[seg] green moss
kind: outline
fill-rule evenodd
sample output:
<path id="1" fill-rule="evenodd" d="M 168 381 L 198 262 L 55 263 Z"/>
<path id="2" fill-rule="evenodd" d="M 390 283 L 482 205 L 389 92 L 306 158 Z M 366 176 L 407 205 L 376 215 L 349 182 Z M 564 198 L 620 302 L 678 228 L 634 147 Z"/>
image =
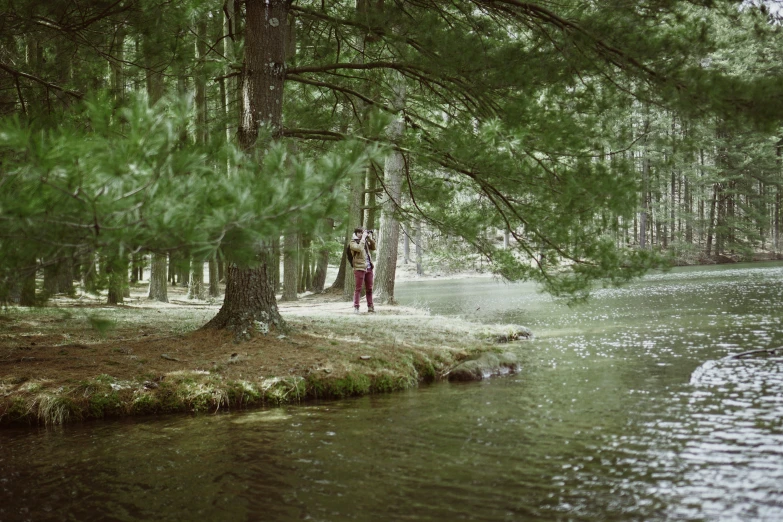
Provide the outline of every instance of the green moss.
<path id="1" fill-rule="evenodd" d="M 246 381 L 232 381 L 226 384 L 226 393 L 230 404 L 240 407 L 257 403 L 263 399 L 263 393 L 256 388 L 253 384 Z"/>
<path id="2" fill-rule="evenodd" d="M 114 416 L 119 415 L 124 412 L 123 402 L 117 392 L 106 393 L 100 392 L 92 395 L 89 399 L 88 407 L 89 417 L 102 418 L 106 416 Z"/>
<path id="3" fill-rule="evenodd" d="M 335 380 L 330 383 L 331 395 L 335 397 L 343 397 L 361 395 L 369 393 L 371 388 L 372 382 L 370 378 L 366 374 L 350 373 L 343 378 Z"/>
<path id="4" fill-rule="evenodd" d="M 132 400 L 131 411 L 135 414 L 152 414 L 161 410 L 160 403 L 157 394 L 144 391 L 136 391 Z"/>
<path id="5" fill-rule="evenodd" d="M 372 377 L 372 385 L 371 389 L 373 393 L 386 393 L 403 390 L 415 386 L 416 382 L 413 378 L 404 375 L 387 372 L 377 374 Z"/>

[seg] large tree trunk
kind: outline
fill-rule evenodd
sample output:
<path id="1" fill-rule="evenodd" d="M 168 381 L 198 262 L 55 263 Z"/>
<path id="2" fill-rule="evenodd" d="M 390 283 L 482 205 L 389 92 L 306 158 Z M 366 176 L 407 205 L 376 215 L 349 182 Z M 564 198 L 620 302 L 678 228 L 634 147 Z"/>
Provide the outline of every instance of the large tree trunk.
<path id="1" fill-rule="evenodd" d="M 254 331 L 265 333 L 272 329 L 283 325 L 271 287 L 266 268 L 266 263 L 262 263 L 256 268 L 241 268 L 234 264 L 228 264 L 226 295 L 223 305 L 217 315 L 205 325 L 205 328 L 228 329 L 234 331 L 238 339 L 247 339 L 251 337 Z"/>
<path id="2" fill-rule="evenodd" d="M 282 121 L 282 109 L 289 8 L 288 0 L 246 0 L 245 59 L 242 77 L 242 103 L 238 133 L 239 144 L 249 155 L 258 150 L 257 141 L 260 125 L 269 125 L 273 139 L 279 137 Z M 225 328 L 233 330 L 238 338 L 248 338 L 254 330 L 264 330 L 275 327 L 283 327 L 283 322 L 277 307 L 273 285 L 268 274 L 268 257 L 259 252 L 259 265 L 255 267 L 238 266 L 234 264 L 228 265 L 227 284 L 224 302 L 219 312 L 205 327 L 210 328 Z"/>
<path id="3" fill-rule="evenodd" d="M 384 167 L 384 184 L 387 194 L 381 210 L 381 218 L 378 259 L 374 285 L 377 296 L 374 300 L 383 304 L 396 304 L 394 292 L 399 234 L 400 227 L 396 215 L 400 203 L 402 179 L 405 167 L 405 162 L 401 151 L 394 150 L 387 156 Z M 404 80 L 399 74 L 395 73 L 393 98 L 390 103 L 396 111 L 401 112 L 405 105 L 405 87 Z M 394 143 L 398 142 L 402 137 L 404 129 L 404 119 L 399 115 L 396 120 L 390 124 L 387 133 L 389 140 Z"/>

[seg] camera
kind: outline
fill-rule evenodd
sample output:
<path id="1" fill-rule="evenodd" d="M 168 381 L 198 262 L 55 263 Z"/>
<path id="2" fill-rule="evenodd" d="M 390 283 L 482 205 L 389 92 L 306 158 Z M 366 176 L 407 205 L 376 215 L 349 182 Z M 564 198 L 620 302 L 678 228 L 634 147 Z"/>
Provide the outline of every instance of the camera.
<path id="1" fill-rule="evenodd" d="M 370 234 L 374 235 L 374 230 L 370 229 L 366 230 L 366 233 L 369 235 Z"/>

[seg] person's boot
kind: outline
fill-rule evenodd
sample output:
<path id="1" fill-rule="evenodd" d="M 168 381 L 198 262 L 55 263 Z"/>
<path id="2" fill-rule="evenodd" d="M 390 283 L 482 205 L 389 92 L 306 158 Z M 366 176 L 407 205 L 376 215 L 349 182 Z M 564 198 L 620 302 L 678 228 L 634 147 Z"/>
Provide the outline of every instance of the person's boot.
<path id="1" fill-rule="evenodd" d="M 360 312 L 359 307 L 354 307 L 353 313 L 355 314 L 359 314 Z"/>
<path id="2" fill-rule="evenodd" d="M 374 314 L 375 312 L 374 307 L 368 307 L 368 313 Z"/>

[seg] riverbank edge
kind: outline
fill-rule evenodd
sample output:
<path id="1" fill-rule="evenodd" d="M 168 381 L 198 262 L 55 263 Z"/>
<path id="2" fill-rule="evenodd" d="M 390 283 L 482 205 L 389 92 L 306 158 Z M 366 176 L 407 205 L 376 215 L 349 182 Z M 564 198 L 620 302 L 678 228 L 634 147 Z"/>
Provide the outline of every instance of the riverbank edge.
<path id="1" fill-rule="evenodd" d="M 354 351 L 343 352 L 330 362 L 332 367 L 342 365 L 343 370 L 334 373 L 328 368 L 303 375 L 272 376 L 241 379 L 227 378 L 218 371 L 195 370 L 186 368 L 169 372 L 151 379 L 149 375 L 139 374 L 123 378 L 105 374 L 73 382 L 56 382 L 27 379 L 14 384 L 14 389 L 0 398 L 0 427 L 25 425 L 52 426 L 91 420 L 178 413 L 194 414 L 244 410 L 401 391 L 440 381 L 474 381 L 518 372 L 521 366 L 519 347 L 508 349 L 530 337 L 530 331 L 521 327 L 511 332 L 507 328 L 483 329 L 480 335 L 460 338 L 458 333 L 443 346 L 398 346 L 379 344 L 363 351 L 374 355 L 359 355 Z M 340 334 L 340 327 L 334 327 L 334 332 Z"/>

